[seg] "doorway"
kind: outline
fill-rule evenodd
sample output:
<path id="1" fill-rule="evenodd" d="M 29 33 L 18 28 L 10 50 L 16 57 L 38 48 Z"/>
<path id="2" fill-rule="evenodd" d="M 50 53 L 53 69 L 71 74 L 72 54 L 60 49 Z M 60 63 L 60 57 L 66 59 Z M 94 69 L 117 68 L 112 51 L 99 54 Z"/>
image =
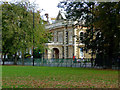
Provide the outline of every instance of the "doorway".
<path id="1" fill-rule="evenodd" d="M 57 48 L 53 48 L 53 58 L 58 59 L 59 59 L 59 50 Z"/>

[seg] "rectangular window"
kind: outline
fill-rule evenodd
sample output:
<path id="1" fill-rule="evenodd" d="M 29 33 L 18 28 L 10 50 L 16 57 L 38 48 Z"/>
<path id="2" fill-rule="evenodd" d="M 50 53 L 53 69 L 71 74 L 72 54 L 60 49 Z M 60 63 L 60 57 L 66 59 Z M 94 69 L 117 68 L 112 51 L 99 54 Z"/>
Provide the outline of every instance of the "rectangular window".
<path id="1" fill-rule="evenodd" d="M 68 30 L 66 33 L 66 41 L 68 45 Z"/>
<path id="2" fill-rule="evenodd" d="M 63 43 L 63 32 L 58 32 L 58 42 Z"/>
<path id="3" fill-rule="evenodd" d="M 68 49 L 68 45 L 66 48 L 67 59 L 68 57 L 69 52 Z"/>
<path id="4" fill-rule="evenodd" d="M 73 34 L 72 36 L 72 31 L 69 31 L 69 44 L 72 44 L 72 40 Z"/>
<path id="5" fill-rule="evenodd" d="M 80 48 L 80 57 L 83 57 L 83 48 Z"/>
<path id="6" fill-rule="evenodd" d="M 64 46 L 62 46 L 62 54 L 64 60 Z"/>
<path id="7" fill-rule="evenodd" d="M 57 32 L 55 30 L 54 35 L 54 42 L 57 42 Z"/>
<path id="8" fill-rule="evenodd" d="M 80 42 L 83 43 L 83 38 L 84 36 L 82 31 L 80 34 Z"/>

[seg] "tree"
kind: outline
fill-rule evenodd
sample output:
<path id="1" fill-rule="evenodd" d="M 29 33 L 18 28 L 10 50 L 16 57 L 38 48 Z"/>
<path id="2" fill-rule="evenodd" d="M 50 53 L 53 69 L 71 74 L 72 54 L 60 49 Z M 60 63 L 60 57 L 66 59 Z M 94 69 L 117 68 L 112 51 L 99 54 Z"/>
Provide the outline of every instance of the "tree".
<path id="1" fill-rule="evenodd" d="M 2 53 L 2 22 L 0 22 L 0 56 Z M 0 21 L 2 21 L 2 7 L 0 5 Z"/>
<path id="2" fill-rule="evenodd" d="M 120 9 L 120 2 L 111 2 L 107 3 L 109 2 L 105 3 L 105 2 L 103 3 L 98 3 L 100 4 L 96 7 L 95 16 L 96 16 L 95 19 L 96 19 L 94 23 L 94 24 L 96 28 L 100 28 L 100 31 L 103 36 L 103 45 L 104 55 L 105 53 L 108 57 L 108 61 L 106 58 L 107 62 L 106 60 L 106 66 L 111 67 L 112 63 L 112 58 L 118 56 L 120 50 L 119 46 L 120 47 L 119 45 L 120 41 L 120 26 L 119 28 L 120 24 L 120 17 L 119 13 Z"/>
<path id="3" fill-rule="evenodd" d="M 83 43 L 85 43 L 85 47 L 84 50 L 88 51 L 89 49 L 92 50 L 91 54 L 93 57 L 93 54 L 99 55 L 100 58 L 101 56 L 100 57 L 101 54 L 103 58 L 99 59 L 99 61 L 103 60 L 102 64 L 100 65 L 104 65 L 103 64 L 109 68 L 111 68 L 112 62 L 112 58 L 116 55 L 117 55 L 120 50 L 119 48 L 120 38 L 119 39 L 120 31 L 120 17 L 119 13 L 120 7 L 120 2 L 108 2 L 104 3 L 86 2 L 75 2 L 75 0 L 67 1 L 67 0 L 58 4 L 59 7 L 64 8 L 65 12 L 66 11 L 68 19 L 72 18 L 72 20 L 78 21 L 78 24 L 76 25 L 87 26 L 87 28 L 86 32 L 84 36 Z M 85 24 L 81 24 L 79 23 L 83 20 Z M 105 58 L 106 57 L 108 58 Z"/>
<path id="4" fill-rule="evenodd" d="M 14 64 L 17 64 L 17 52 L 21 51 L 22 53 L 22 60 L 24 65 L 24 54 L 27 48 L 32 48 L 33 44 L 33 39 L 34 39 L 34 43 L 35 47 L 40 48 L 42 46 L 43 48 L 43 43 L 47 42 L 47 38 L 48 37 L 43 35 L 46 34 L 46 36 L 48 32 L 46 32 L 44 28 L 44 23 L 42 19 L 40 18 L 40 14 L 39 12 L 35 12 L 35 27 L 33 31 L 33 11 L 32 13 L 33 8 L 31 4 L 29 2 L 25 2 L 13 3 L 3 2 L 2 5 L 2 46 L 3 54 L 5 55 L 10 54 L 15 55 Z M 34 34 L 34 38 L 33 37 Z"/>

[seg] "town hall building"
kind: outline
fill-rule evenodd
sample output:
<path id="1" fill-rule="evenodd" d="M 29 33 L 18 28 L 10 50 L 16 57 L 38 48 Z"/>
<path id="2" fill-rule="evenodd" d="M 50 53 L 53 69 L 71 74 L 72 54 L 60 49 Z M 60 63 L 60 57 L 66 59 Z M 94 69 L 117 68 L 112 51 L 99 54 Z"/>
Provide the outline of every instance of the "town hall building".
<path id="1" fill-rule="evenodd" d="M 74 55 L 77 59 L 82 58 L 89 58 L 92 56 L 88 53 L 90 53 L 90 50 L 87 54 L 85 51 L 83 51 L 84 46 L 85 47 L 84 43 L 81 42 L 82 39 L 84 39 L 83 36 L 86 31 L 87 27 L 83 27 L 82 30 L 80 26 L 75 26 L 75 21 L 67 21 L 66 17 L 64 13 L 64 12 L 59 11 L 59 12 L 54 23 L 50 24 L 48 24 L 46 25 L 46 29 L 47 29 L 51 32 L 53 37 L 52 36 L 52 40 L 48 43 L 45 44 L 47 48 L 45 51 L 44 58 L 47 59 L 55 58 L 56 59 L 68 59 L 73 58 Z"/>

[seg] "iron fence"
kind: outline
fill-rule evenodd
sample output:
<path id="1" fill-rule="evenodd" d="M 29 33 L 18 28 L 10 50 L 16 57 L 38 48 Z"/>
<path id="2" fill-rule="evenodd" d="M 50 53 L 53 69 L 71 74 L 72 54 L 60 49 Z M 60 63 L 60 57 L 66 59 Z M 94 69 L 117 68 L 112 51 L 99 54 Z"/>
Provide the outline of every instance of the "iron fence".
<path id="1" fill-rule="evenodd" d="M 95 62 L 93 62 L 93 67 L 90 60 L 91 59 L 79 60 L 79 63 L 76 59 L 76 61 L 73 61 L 73 59 L 52 59 L 54 58 L 50 59 L 45 59 L 39 58 L 35 58 L 34 61 L 34 66 L 44 66 L 59 67 L 81 67 L 86 68 L 84 67 L 91 68 L 104 68 L 104 66 L 101 66 L 95 65 Z M 32 66 L 33 64 L 33 59 L 29 58 L 25 59 L 24 60 L 24 65 L 28 66 Z M 14 60 L 8 59 L 6 59 L 4 63 L 6 65 L 13 65 L 14 64 Z M 17 65 L 23 65 L 23 63 L 22 59 L 18 59 L 17 61 Z M 118 64 L 117 63 L 113 65 L 112 66 L 113 69 L 118 69 Z M 0 59 L 0 64 L 2 64 L 3 63 Z"/>

